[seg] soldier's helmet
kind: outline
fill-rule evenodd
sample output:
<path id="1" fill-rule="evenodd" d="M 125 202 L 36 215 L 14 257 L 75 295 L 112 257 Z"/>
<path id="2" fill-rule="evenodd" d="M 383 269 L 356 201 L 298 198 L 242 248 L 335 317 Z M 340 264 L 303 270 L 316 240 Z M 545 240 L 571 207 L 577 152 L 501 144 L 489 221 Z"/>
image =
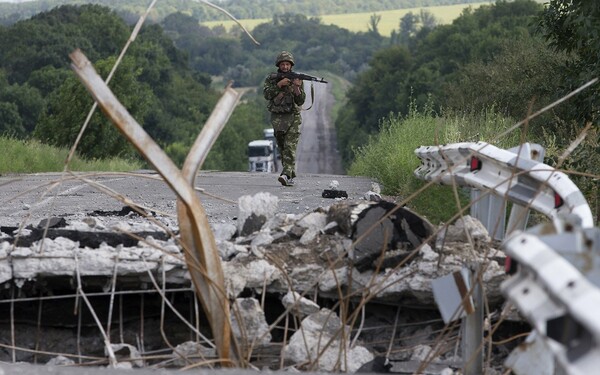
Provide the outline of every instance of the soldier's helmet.
<path id="1" fill-rule="evenodd" d="M 277 56 L 275 64 L 278 68 L 281 62 L 286 61 L 290 62 L 293 67 L 294 63 L 294 59 L 292 53 L 291 53 L 287 51 L 283 51 Z"/>

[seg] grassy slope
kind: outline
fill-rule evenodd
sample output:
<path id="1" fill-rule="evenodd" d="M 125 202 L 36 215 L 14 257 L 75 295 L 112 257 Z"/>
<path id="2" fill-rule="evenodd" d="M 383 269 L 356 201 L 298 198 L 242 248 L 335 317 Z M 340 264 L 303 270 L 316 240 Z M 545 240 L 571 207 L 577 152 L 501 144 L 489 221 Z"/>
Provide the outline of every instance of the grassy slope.
<path id="1" fill-rule="evenodd" d="M 514 120 L 503 117 L 491 111 L 483 112 L 478 114 L 448 113 L 438 117 L 425 108 L 420 114 L 415 107 L 407 117 L 398 116 L 385 119 L 379 133 L 371 138 L 367 144 L 357 150 L 356 157 L 348 172 L 351 175 L 369 176 L 382 184 L 384 194 L 400 197 L 401 200 L 410 199 L 407 205 L 428 218 L 434 223 L 445 222 L 456 213 L 459 207 L 453 190 L 445 186 L 430 186 L 425 193 L 412 197 L 411 195 L 425 185 L 425 182 L 414 177 L 413 173 L 420 163 L 414 152 L 420 146 L 436 145 L 450 143 L 484 141 L 492 143 L 501 148 L 510 148 L 520 143 L 520 134 L 518 130 L 510 132 L 498 140 L 497 136 L 514 124 Z M 464 194 L 460 194 L 462 204 L 466 204 L 467 200 Z M 457 189 L 459 193 L 465 191 Z"/>
<path id="2" fill-rule="evenodd" d="M 374 13 L 382 17 L 378 25 L 380 35 L 389 36 L 393 30 L 398 30 L 400 19 L 406 14 L 410 12 L 418 14 L 421 9 L 425 9 L 433 14 L 442 24 L 446 24 L 450 23 L 461 14 L 464 9 L 469 7 L 476 8 L 482 5 L 489 5 L 490 1 L 478 3 L 453 5 L 447 6 L 439 6 L 423 8 L 412 8 L 375 12 L 327 15 L 321 16 L 322 23 L 328 25 L 336 25 L 354 32 L 368 32 L 369 20 Z M 259 24 L 269 22 L 269 19 L 244 19 L 238 21 L 249 30 Z M 237 27 L 234 21 L 212 21 L 201 23 L 209 28 L 218 25 L 224 25 L 228 30 L 232 27 Z"/>
<path id="3" fill-rule="evenodd" d="M 5 137 L 0 137 L 0 148 L 4 156 L 0 160 L 0 174 L 13 173 L 24 173 L 57 172 L 63 171 L 65 161 L 69 152 L 69 149 L 58 148 L 43 144 L 34 140 L 28 140 L 24 141 Z M 139 161 L 129 161 L 117 158 L 102 160 L 84 160 L 76 156 L 71 162 L 70 166 L 70 170 L 75 171 L 130 171 L 143 168 L 143 163 Z"/>

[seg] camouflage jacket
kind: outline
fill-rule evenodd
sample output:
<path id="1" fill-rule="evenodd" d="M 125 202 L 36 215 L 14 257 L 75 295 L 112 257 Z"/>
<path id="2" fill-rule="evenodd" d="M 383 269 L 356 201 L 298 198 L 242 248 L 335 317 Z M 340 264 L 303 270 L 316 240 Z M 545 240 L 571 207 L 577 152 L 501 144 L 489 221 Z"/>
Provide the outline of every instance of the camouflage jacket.
<path id="1" fill-rule="evenodd" d="M 263 95 L 266 100 L 268 100 L 267 109 L 273 113 L 299 113 L 301 107 L 304 103 L 306 98 L 306 94 L 302 84 L 300 87 L 300 95 L 295 96 L 292 91 L 292 85 L 281 88 L 277 87 L 277 79 L 272 77 L 272 75 L 277 73 L 271 73 L 265 78 L 263 89 Z M 278 97 L 280 93 L 285 94 L 279 100 Z"/>

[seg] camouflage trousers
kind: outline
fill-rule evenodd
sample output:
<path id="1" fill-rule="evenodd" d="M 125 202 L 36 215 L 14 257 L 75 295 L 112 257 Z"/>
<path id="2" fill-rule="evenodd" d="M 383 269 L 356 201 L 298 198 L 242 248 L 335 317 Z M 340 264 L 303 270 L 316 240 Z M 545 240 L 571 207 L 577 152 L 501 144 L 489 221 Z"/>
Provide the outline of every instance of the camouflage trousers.
<path id="1" fill-rule="evenodd" d="M 300 135 L 301 116 L 300 113 L 271 113 L 271 124 L 274 130 L 277 146 L 281 155 L 283 168 L 282 173 L 291 178 L 295 178 L 296 151 Z"/>

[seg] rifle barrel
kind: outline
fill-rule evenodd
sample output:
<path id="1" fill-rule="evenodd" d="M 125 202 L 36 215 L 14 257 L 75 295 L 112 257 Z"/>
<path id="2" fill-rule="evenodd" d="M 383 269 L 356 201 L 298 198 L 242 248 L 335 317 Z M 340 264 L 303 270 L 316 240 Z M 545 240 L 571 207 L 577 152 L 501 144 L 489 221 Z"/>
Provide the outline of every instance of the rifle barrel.
<path id="1" fill-rule="evenodd" d="M 298 78 L 304 80 L 308 80 L 317 82 L 322 83 L 328 83 L 328 81 L 326 81 L 322 78 L 311 76 L 303 73 L 299 73 L 293 72 L 284 73 L 280 72 L 282 73 L 273 73 L 271 76 L 272 80 L 273 79 L 277 77 L 277 79 L 286 78 L 293 79 Z"/>
<path id="2" fill-rule="evenodd" d="M 320 78 L 316 77 L 301 73 L 296 73 L 297 75 L 300 79 L 314 81 L 324 83 L 329 83 L 323 79 L 325 78 Z"/>

